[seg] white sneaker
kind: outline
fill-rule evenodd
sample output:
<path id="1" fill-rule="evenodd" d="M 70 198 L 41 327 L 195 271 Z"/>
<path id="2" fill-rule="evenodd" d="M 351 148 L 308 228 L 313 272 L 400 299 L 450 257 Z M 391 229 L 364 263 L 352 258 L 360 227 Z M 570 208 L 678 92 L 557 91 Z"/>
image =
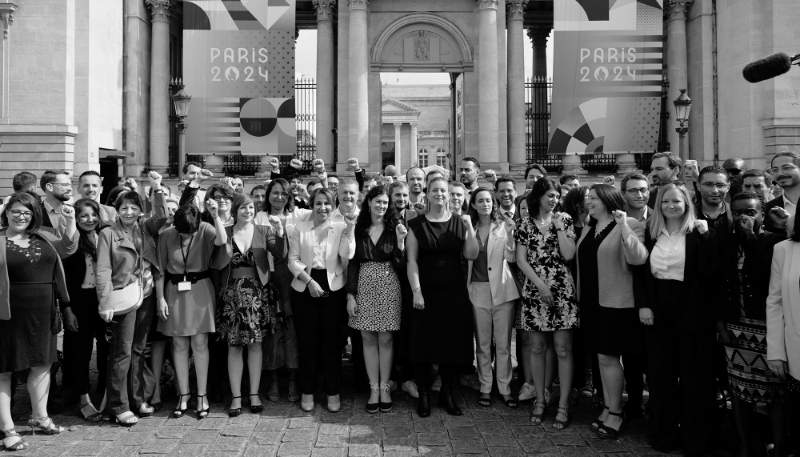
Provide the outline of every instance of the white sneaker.
<path id="1" fill-rule="evenodd" d="M 527 383 L 524 383 L 521 388 L 520 393 L 519 391 L 518 401 L 523 401 L 532 400 L 536 398 L 536 394 L 534 386 Z"/>
<path id="2" fill-rule="evenodd" d="M 440 392 L 442 383 L 442 379 L 441 376 L 438 376 L 431 387 L 431 391 L 436 392 Z"/>
<path id="3" fill-rule="evenodd" d="M 409 380 L 409 381 L 404 382 L 401 387 L 402 391 L 404 391 L 408 393 L 411 397 L 415 398 L 419 398 L 418 388 L 416 384 L 413 380 Z"/>

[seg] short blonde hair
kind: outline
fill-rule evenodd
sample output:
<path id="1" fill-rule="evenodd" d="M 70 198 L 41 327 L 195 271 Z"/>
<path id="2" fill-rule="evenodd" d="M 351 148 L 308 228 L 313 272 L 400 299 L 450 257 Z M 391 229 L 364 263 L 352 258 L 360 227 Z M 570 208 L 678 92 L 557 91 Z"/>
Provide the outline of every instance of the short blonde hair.
<path id="1" fill-rule="evenodd" d="M 692 231 L 696 218 L 694 205 L 688 191 L 684 185 L 679 186 L 671 183 L 663 186 L 659 188 L 654 208 L 654 216 L 650 222 L 650 232 L 653 239 L 657 238 L 666 225 L 663 213 L 661 208 L 664 195 L 671 190 L 676 190 L 682 196 L 686 209 L 682 216 L 679 231 L 683 233 L 688 233 Z"/>

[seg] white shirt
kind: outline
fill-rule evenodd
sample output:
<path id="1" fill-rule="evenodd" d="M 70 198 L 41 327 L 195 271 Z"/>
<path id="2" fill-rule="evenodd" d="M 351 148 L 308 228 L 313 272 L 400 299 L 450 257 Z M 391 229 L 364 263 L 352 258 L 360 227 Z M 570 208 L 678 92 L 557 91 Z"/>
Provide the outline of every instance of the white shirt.
<path id="1" fill-rule="evenodd" d="M 686 234 L 675 232 L 671 234 L 666 231 L 667 230 L 663 228 L 657 239 L 657 241 L 650 255 L 650 260 L 651 272 L 655 278 L 665 280 L 671 280 L 684 281 L 684 276 L 686 253 Z"/>
<path id="2" fill-rule="evenodd" d="M 312 264 L 312 269 L 317 269 L 326 270 L 326 264 L 325 260 L 327 248 L 327 236 L 323 238 L 321 242 L 318 242 L 315 235 L 314 248 L 314 256 Z"/>
<path id="3" fill-rule="evenodd" d="M 344 224 L 345 223 L 345 219 L 340 210 L 340 208 L 336 208 L 331 214 L 330 219 L 332 223 L 340 223 Z M 357 207 L 354 208 L 354 213 L 357 218 L 361 210 Z"/>
<path id="4" fill-rule="evenodd" d="M 782 195 L 783 201 L 783 208 L 789 213 L 791 217 L 795 216 L 797 208 L 797 204 L 793 203 L 788 199 L 787 198 L 785 194 Z"/>
<path id="5" fill-rule="evenodd" d="M 95 267 L 94 262 L 92 258 L 89 254 L 85 254 L 86 267 L 86 271 L 85 276 L 83 282 L 81 286 L 82 289 L 95 289 L 96 285 Z"/>

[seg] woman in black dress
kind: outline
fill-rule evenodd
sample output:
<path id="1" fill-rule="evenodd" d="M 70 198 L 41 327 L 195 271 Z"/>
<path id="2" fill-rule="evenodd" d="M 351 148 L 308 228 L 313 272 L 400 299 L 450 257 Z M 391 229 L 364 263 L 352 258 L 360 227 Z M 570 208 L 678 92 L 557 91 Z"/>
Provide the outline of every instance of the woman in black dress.
<path id="1" fill-rule="evenodd" d="M 19 450 L 27 448 L 27 443 L 15 432 L 9 402 L 12 373 L 30 368 L 27 384 L 31 400 L 32 414 L 28 424 L 31 428 L 49 435 L 61 433 L 64 429 L 58 426 L 48 417 L 47 406 L 50 383 L 50 366 L 56 359 L 56 336 L 60 330 L 60 317 L 55 302 L 57 297 L 64 301 L 69 301 L 60 257 L 71 255 L 77 248 L 77 241 L 74 208 L 64 204 L 61 214 L 68 225 L 61 239 L 40 228 L 43 216 L 40 205 L 32 195 L 23 192 L 12 195 L 0 218 L 0 290 L 0 395 L 6 399 L 0 405 L 0 429 L 3 434 L 3 449 Z"/>
<path id="2" fill-rule="evenodd" d="M 430 416 L 429 391 L 431 386 L 430 365 L 437 362 L 442 379 L 442 385 L 438 403 L 451 415 L 462 415 L 452 396 L 453 384 L 462 367 L 473 362 L 473 325 L 472 308 L 461 263 L 462 256 L 468 260 L 475 260 L 479 253 L 479 246 L 468 214 L 456 219 L 449 211 L 449 197 L 447 181 L 440 176 L 429 181 L 427 197 L 428 201 L 427 213 L 410 221 L 407 242 L 407 272 L 413 295 L 414 310 L 410 323 L 411 339 L 409 351 L 410 362 L 414 364 L 419 392 L 418 413 L 421 418 Z"/>

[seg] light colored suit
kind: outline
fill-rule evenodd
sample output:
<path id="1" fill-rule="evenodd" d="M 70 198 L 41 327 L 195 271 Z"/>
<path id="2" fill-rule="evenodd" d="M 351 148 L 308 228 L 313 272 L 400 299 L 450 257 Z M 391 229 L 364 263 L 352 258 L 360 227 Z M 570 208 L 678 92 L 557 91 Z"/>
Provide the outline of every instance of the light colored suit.
<path id="1" fill-rule="evenodd" d="M 767 360 L 782 360 L 788 362 L 789 372 L 793 378 L 800 379 L 800 280 L 800 243 L 790 240 L 786 240 L 779 243 L 774 247 L 769 289 L 769 293 L 766 303 L 767 337 Z"/>
<path id="2" fill-rule="evenodd" d="M 488 282 L 472 282 L 473 261 L 468 261 L 468 276 L 467 281 L 469 294 L 473 307 L 473 317 L 477 341 L 476 354 L 478 365 L 478 375 L 481 385 L 481 393 L 491 393 L 493 379 L 491 350 L 493 340 L 495 345 L 498 391 L 503 395 L 509 395 L 512 376 L 512 367 L 510 350 L 512 329 L 515 315 L 515 300 L 521 297 L 508 264 L 515 261 L 515 250 L 507 250 L 505 246 L 508 240 L 504 224 L 493 224 L 489 233 L 486 246 Z"/>
<path id="3" fill-rule="evenodd" d="M 347 279 L 347 267 L 349 260 L 353 258 L 355 253 L 355 240 L 349 240 L 342 234 L 346 228 L 345 224 L 331 223 L 328 229 L 327 246 L 325 261 L 328 282 L 331 291 L 336 291 L 344 287 Z M 289 268 L 294 278 L 291 285 L 296 291 L 301 292 L 305 291 L 307 285 L 297 277 L 304 271 L 310 275 L 314 257 L 314 242 L 313 221 L 299 222 L 290 236 L 289 253 Z"/>

